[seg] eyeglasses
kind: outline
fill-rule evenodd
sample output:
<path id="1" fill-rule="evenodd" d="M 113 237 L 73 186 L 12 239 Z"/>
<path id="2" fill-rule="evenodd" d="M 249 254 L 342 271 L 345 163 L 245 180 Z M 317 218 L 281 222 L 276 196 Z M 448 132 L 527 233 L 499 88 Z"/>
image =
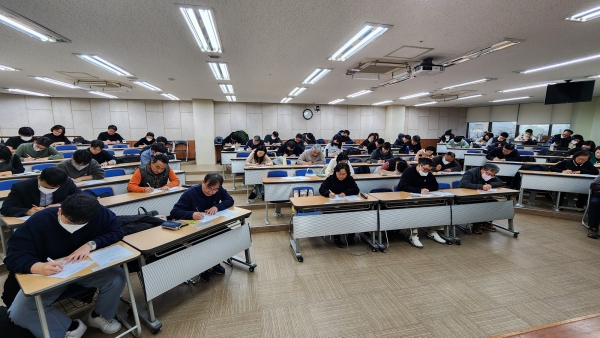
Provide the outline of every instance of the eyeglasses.
<path id="1" fill-rule="evenodd" d="M 214 188 L 206 187 L 206 190 L 210 192 L 214 193 L 218 191 L 220 187 Z"/>
<path id="2" fill-rule="evenodd" d="M 484 171 L 484 173 L 490 176 L 494 177 L 496 175 L 492 172 L 490 171 Z"/>

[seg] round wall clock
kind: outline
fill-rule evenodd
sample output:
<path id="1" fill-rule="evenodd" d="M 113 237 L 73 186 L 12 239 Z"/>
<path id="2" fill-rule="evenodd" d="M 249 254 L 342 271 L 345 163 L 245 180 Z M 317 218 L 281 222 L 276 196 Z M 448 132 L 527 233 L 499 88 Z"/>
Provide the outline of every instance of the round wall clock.
<path id="1" fill-rule="evenodd" d="M 313 113 L 312 110 L 309 109 L 305 109 L 303 112 L 303 117 L 307 120 L 311 119 L 313 117 Z"/>

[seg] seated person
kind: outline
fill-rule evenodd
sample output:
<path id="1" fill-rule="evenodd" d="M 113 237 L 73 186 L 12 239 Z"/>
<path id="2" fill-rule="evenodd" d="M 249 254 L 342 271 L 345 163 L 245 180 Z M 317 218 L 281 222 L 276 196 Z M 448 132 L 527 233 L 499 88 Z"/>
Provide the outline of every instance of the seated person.
<path id="1" fill-rule="evenodd" d="M 553 166 L 549 166 L 550 170 L 554 172 L 562 173 L 567 174 L 579 174 L 598 175 L 598 170 L 589 160 L 590 156 L 591 156 L 589 152 L 582 150 L 574 154 L 572 159 L 570 158 L 562 161 Z"/>
<path id="2" fill-rule="evenodd" d="M 202 183 L 187 189 L 181 196 L 171 211 L 170 215 L 173 219 L 180 220 L 199 220 L 203 219 L 205 215 L 214 215 L 218 212 L 229 208 L 234 205 L 234 200 L 223 186 L 223 178 L 219 173 L 211 172 L 206 175 Z M 200 277 L 202 281 L 207 281 L 211 279 L 212 275 L 210 269 L 203 272 Z M 217 274 L 224 274 L 225 270 L 220 264 L 216 264 L 211 270 Z"/>
<path id="3" fill-rule="evenodd" d="M 167 153 L 165 154 L 170 154 L 170 150 L 169 150 L 172 145 L 164 136 L 158 136 L 157 138 L 156 136 L 156 140 L 152 145 L 148 145 L 142 148 L 142 149 L 140 152 L 140 154 L 149 149 L 150 149 L 153 144 L 161 144 L 167 148 Z"/>
<path id="4" fill-rule="evenodd" d="M 407 141 L 410 140 L 410 136 L 407 137 L 409 138 L 405 138 L 405 134 L 401 133 L 399 133 L 397 138 L 392 146 L 393 148 L 397 148 L 404 149 L 404 146 Z"/>
<path id="5" fill-rule="evenodd" d="M 294 139 L 294 140 L 297 144 L 297 145 L 300 149 L 300 153 L 302 153 L 303 152 L 305 147 L 304 144 L 303 139 L 303 135 L 299 133 L 297 133 Z"/>
<path id="6" fill-rule="evenodd" d="M 557 134 L 553 136 L 548 140 L 547 144 L 554 145 L 552 146 L 557 147 L 557 150 L 567 150 L 569 145 L 571 141 L 571 136 L 573 133 L 573 131 L 569 129 L 565 129 L 561 134 Z"/>
<path id="7" fill-rule="evenodd" d="M 312 133 L 305 133 L 303 136 L 303 142 L 304 146 L 308 145 L 312 145 L 317 143 L 315 137 Z"/>
<path id="8" fill-rule="evenodd" d="M 436 147 L 432 146 L 428 146 L 424 149 L 419 150 L 415 155 L 414 160 L 414 161 L 418 161 L 421 158 L 428 158 L 433 159 L 436 151 Z"/>
<path id="9" fill-rule="evenodd" d="M 455 154 L 452 152 L 447 152 L 446 154 L 437 156 L 432 160 L 433 172 L 437 172 L 441 171 L 446 172 L 458 172 L 462 171 L 462 167 L 455 159 Z"/>
<path id="10" fill-rule="evenodd" d="M 350 173 L 350 169 L 347 163 L 338 163 L 334 169 L 334 175 L 329 175 L 321 185 L 319 189 L 319 194 L 322 196 L 332 198 L 336 196 L 342 197 L 359 194 L 360 191 L 355 181 Z M 345 246 L 341 239 L 340 235 L 334 235 L 334 242 L 337 247 L 342 248 Z M 351 246 L 355 244 L 354 238 L 354 234 L 347 234 L 347 244 Z"/>
<path id="11" fill-rule="evenodd" d="M 370 157 L 369 160 L 370 163 L 384 163 L 388 160 L 392 158 L 391 145 L 389 142 L 385 142 L 381 147 L 377 149 L 372 152 Z"/>
<path id="12" fill-rule="evenodd" d="M 40 137 L 30 144 L 30 142 L 24 143 L 19 146 L 14 153 L 19 156 L 20 160 L 25 162 L 38 161 L 42 161 L 60 159 L 64 158 L 63 154 L 59 152 L 53 147 L 50 147 L 52 143 L 50 139 L 44 137 Z"/>
<path id="13" fill-rule="evenodd" d="M 94 160 L 103 167 L 109 165 L 113 165 L 117 163 L 115 157 L 103 149 L 104 145 L 103 141 L 97 140 L 91 140 L 90 148 L 86 150 L 91 153 Z"/>
<path id="14" fill-rule="evenodd" d="M 78 262 L 86 259 L 91 251 L 114 244 L 123 238 L 123 230 L 120 222 L 112 211 L 101 205 L 96 198 L 83 194 L 75 194 L 65 199 L 60 207 L 48 208 L 33 215 L 8 239 L 9 247 L 7 256 L 3 261 L 10 273 L 5 286 L 5 298 L 7 293 L 6 286 L 15 273 L 29 274 L 52 275 L 60 272 L 65 264 L 59 258 L 66 257 L 66 262 Z M 85 317 L 88 326 L 101 329 L 105 334 L 113 334 L 121 330 L 121 325 L 115 318 L 120 296 L 124 289 L 126 280 L 124 272 L 120 266 L 114 266 L 102 270 L 88 277 L 83 277 L 72 283 L 62 285 L 45 292 L 41 296 L 50 337 L 81 337 L 88 327 L 80 319 L 72 320 L 57 307 L 51 305 L 69 286 L 75 285 L 99 289 L 95 306 Z M 22 290 L 19 290 L 8 311 L 11 320 L 16 324 L 27 329 L 37 337 L 43 337 L 41 324 L 38 315 L 35 298 L 25 296 Z"/>
<path id="15" fill-rule="evenodd" d="M 355 142 L 349 137 L 350 133 L 350 131 L 348 130 L 342 130 L 338 133 L 341 137 L 342 146 L 344 144 L 354 144 Z"/>
<path id="16" fill-rule="evenodd" d="M 398 175 L 403 173 L 405 169 L 409 167 L 410 166 L 405 160 L 400 157 L 396 157 L 389 160 L 382 165 L 379 171 L 379 173 L 383 175 L 385 174 L 394 175 Z"/>
<path id="17" fill-rule="evenodd" d="M 499 171 L 499 167 L 491 163 L 487 163 L 481 167 L 476 167 L 466 171 L 461 180 L 458 188 L 474 189 L 487 191 L 493 188 L 497 188 L 502 186 L 502 181 L 495 176 Z M 473 223 L 472 232 L 476 234 L 482 234 L 481 229 L 484 229 L 492 232 L 496 231 L 495 227 L 491 224 L 487 222 L 480 223 Z"/>
<path id="18" fill-rule="evenodd" d="M 487 147 L 487 142 L 494 138 L 494 134 L 490 132 L 483 132 L 485 133 L 481 137 L 476 140 L 475 140 L 474 144 L 478 145 L 481 147 Z"/>
<path id="19" fill-rule="evenodd" d="M 374 150 L 381 148 L 381 147 L 385 142 L 386 141 L 382 138 L 378 138 L 375 142 L 371 142 L 367 147 L 367 150 L 368 154 L 372 154 Z"/>
<path id="20" fill-rule="evenodd" d="M 362 150 L 368 150 L 368 145 L 376 141 L 379 137 L 378 137 L 377 133 L 370 133 L 366 139 L 360 144 L 359 148 Z"/>
<path id="21" fill-rule="evenodd" d="M 488 152 L 486 156 L 487 159 L 493 161 L 512 161 L 521 162 L 522 159 L 519 153 L 515 148 L 515 144 L 507 143 L 502 147 L 497 147 Z"/>
<path id="22" fill-rule="evenodd" d="M 225 146 L 234 146 L 238 144 L 242 144 L 243 142 L 242 138 L 235 132 L 232 132 L 231 134 L 224 139 L 222 144 Z"/>
<path id="23" fill-rule="evenodd" d="M 286 157 L 291 156 L 298 156 L 300 155 L 302 151 L 301 149 L 294 140 L 288 140 L 287 142 L 280 146 L 276 152 L 277 156 L 282 156 Z"/>
<path id="24" fill-rule="evenodd" d="M 71 144 L 71 142 L 65 135 L 65 127 L 61 125 L 56 125 L 51 128 L 51 133 L 49 133 L 42 136 L 48 138 L 52 141 L 52 146 L 62 145 L 66 145 Z"/>
<path id="25" fill-rule="evenodd" d="M 402 191 L 419 194 L 429 194 L 430 191 L 437 191 L 439 188 L 436 178 L 431 174 L 432 166 L 432 160 L 427 158 L 423 158 L 419 160 L 418 165 L 407 168 L 403 173 L 398 185 L 398 191 Z M 435 227 L 430 227 L 427 232 L 427 236 L 439 243 L 447 243 L 444 239 L 440 237 L 437 231 L 444 231 L 444 226 L 437 226 Z M 409 240 L 412 245 L 418 248 L 422 248 L 423 246 L 418 237 L 418 228 L 412 228 Z"/>
<path id="26" fill-rule="evenodd" d="M 506 143 L 510 143 L 508 139 L 510 135 L 506 132 L 501 132 L 499 136 L 489 139 L 486 145 L 487 150 L 490 151 L 497 147 L 501 147 L 505 145 Z"/>
<path id="27" fill-rule="evenodd" d="M 321 145 L 315 144 L 312 148 L 303 152 L 297 160 L 297 164 L 304 165 L 325 164 L 325 158 L 324 154 L 321 150 Z"/>
<path id="28" fill-rule="evenodd" d="M 420 136 L 416 135 L 414 135 L 406 146 L 409 150 L 409 154 L 415 154 L 422 149 L 420 142 Z"/>
<path id="29" fill-rule="evenodd" d="M 137 147 L 142 148 L 146 146 L 151 145 L 156 142 L 155 137 L 155 136 L 153 132 L 147 132 L 146 136 L 142 138 L 135 143 L 133 147 Z"/>
<path id="30" fill-rule="evenodd" d="M 253 151 L 249 155 L 246 160 L 246 166 L 270 166 L 274 164 L 267 154 L 266 147 L 263 145 L 259 146 Z M 258 195 L 262 195 L 264 190 L 262 184 L 255 184 L 253 190 L 250 194 L 248 198 L 251 199 L 255 199 Z"/>
<path id="31" fill-rule="evenodd" d="M 71 158 L 63 161 L 56 165 L 57 168 L 64 170 L 71 179 L 76 183 L 88 180 L 99 180 L 104 179 L 104 171 L 98 163 L 92 158 L 92 154 L 87 150 L 76 150 Z"/>
<path id="32" fill-rule="evenodd" d="M 576 134 L 571 136 L 571 140 L 569 144 L 568 145 L 568 149 L 570 150 L 577 149 L 579 150 L 584 140 L 582 135 Z"/>
<path id="33" fill-rule="evenodd" d="M 102 132 L 98 135 L 97 139 L 103 141 L 105 145 L 106 144 L 113 144 L 124 143 L 124 139 L 122 138 L 120 134 L 116 133 L 117 129 L 118 128 L 114 125 L 109 125 L 107 131 L 108 132 Z"/>
<path id="34" fill-rule="evenodd" d="M 21 127 L 18 131 L 18 136 L 14 136 L 9 138 L 5 141 L 5 145 L 14 153 L 18 146 L 24 143 L 33 143 L 34 130 L 29 127 Z"/>
<path id="35" fill-rule="evenodd" d="M 167 154 L 168 152 L 168 148 L 160 143 L 158 142 L 154 144 L 149 147 L 151 148 L 144 151 L 140 154 L 140 166 L 146 166 L 151 161 L 152 157 L 158 155 Z"/>
<path id="36" fill-rule="evenodd" d="M 455 138 L 455 137 L 451 130 L 446 130 L 444 134 L 439 138 L 438 143 L 442 144 L 447 143 L 450 141 Z"/>
<path id="37" fill-rule="evenodd" d="M 262 145 L 264 146 L 264 144 L 259 135 L 255 135 L 254 137 L 247 142 L 244 148 L 244 150 L 253 150 Z"/>
<path id="38" fill-rule="evenodd" d="M 7 176 L 15 174 L 23 173 L 25 170 L 18 155 L 12 153 L 10 149 L 6 146 L 4 144 L 0 144 L 0 176 Z"/>
<path id="39" fill-rule="evenodd" d="M 0 212 L 2 215 L 15 217 L 30 216 L 48 207 L 59 206 L 68 196 L 82 192 L 69 178 L 66 172 L 54 166 L 44 169 L 38 177 L 34 178 L 26 179 L 12 185 L 11 190 L 1 207 Z"/>
<path id="40" fill-rule="evenodd" d="M 594 239 L 598 239 L 599 237 L 598 229 L 600 221 L 600 175 L 595 178 L 590 187 L 592 193 L 590 202 L 588 208 L 588 232 L 587 236 Z"/>
<path id="41" fill-rule="evenodd" d="M 272 145 L 277 146 L 281 145 L 281 140 L 279 137 L 279 133 L 276 131 L 272 131 L 274 132 L 270 135 L 265 136 L 264 143 L 266 145 Z"/>
<path id="42" fill-rule="evenodd" d="M 324 169 L 323 173 L 324 173 L 328 176 L 333 174 L 334 170 L 338 163 L 346 163 L 348 166 L 350 175 L 354 175 L 354 171 L 349 161 L 349 157 L 347 152 L 346 151 L 342 151 L 342 152 L 338 154 L 336 158 L 331 159 L 331 160 Z"/>
<path id="43" fill-rule="evenodd" d="M 596 167 L 600 167 L 600 146 L 599 146 L 595 148 L 591 154 L 590 159 L 590 163 L 591 163 Z"/>
<path id="44" fill-rule="evenodd" d="M 572 158 L 572 155 L 579 151 L 584 150 L 589 152 L 592 153 L 596 147 L 595 142 L 590 140 L 589 140 L 581 142 L 580 148 L 573 148 L 568 151 L 568 153 Z M 590 162 L 594 156 L 591 153 Z"/>
<path id="45" fill-rule="evenodd" d="M 515 138 L 515 141 L 522 142 L 524 143 L 522 144 L 533 145 L 537 145 L 537 141 L 535 137 L 533 135 L 533 130 L 531 129 L 527 129 L 524 133 Z"/>
<path id="46" fill-rule="evenodd" d="M 149 193 L 154 191 L 154 189 L 159 189 L 165 191 L 171 188 L 180 186 L 180 181 L 172 168 L 168 165 L 169 161 L 168 157 L 163 154 L 152 156 L 152 161 L 148 164 L 137 168 L 131 178 L 127 186 L 127 192 Z"/>
<path id="47" fill-rule="evenodd" d="M 457 136 L 447 142 L 447 148 L 470 148 L 469 143 L 468 143 L 464 140 L 463 136 Z"/>
<path id="48" fill-rule="evenodd" d="M 331 141 L 326 145 L 325 150 L 326 156 L 332 156 L 330 157 L 336 156 L 343 151 L 342 146 L 341 136 L 336 134 Z"/>

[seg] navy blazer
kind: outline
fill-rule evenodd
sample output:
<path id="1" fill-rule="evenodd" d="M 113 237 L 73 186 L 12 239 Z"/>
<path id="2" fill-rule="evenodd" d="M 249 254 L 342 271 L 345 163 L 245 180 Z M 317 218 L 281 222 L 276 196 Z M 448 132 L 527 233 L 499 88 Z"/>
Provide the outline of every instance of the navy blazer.
<path id="1" fill-rule="evenodd" d="M 5 216 L 19 217 L 24 216 L 28 210 L 32 208 L 32 205 L 40 206 L 40 191 L 38 188 L 38 178 L 32 178 L 13 184 L 10 193 L 4 201 L 0 210 L 0 213 Z M 53 193 L 53 204 L 58 203 L 62 203 L 68 196 L 82 192 L 74 183 L 71 179 L 66 179 L 68 180 Z"/>

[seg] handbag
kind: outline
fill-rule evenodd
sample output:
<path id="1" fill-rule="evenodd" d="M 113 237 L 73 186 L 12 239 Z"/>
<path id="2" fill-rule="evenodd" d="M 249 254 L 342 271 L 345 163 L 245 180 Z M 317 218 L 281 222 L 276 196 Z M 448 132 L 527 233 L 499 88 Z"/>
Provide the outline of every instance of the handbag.
<path id="1" fill-rule="evenodd" d="M 138 215 L 142 215 L 153 216 L 153 217 L 158 215 L 159 214 L 158 211 L 154 210 L 152 210 L 149 212 L 143 207 L 138 207 Z"/>

